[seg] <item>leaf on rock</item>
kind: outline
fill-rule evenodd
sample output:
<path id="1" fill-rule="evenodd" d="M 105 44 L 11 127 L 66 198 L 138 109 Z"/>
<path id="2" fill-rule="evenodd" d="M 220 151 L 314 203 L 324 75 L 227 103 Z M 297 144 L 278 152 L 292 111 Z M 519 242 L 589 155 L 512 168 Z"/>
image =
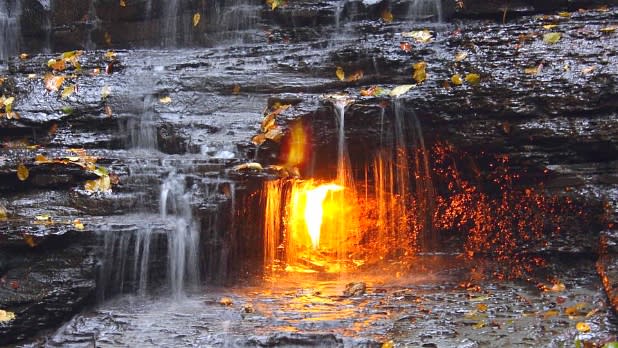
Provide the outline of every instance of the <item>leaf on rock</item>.
<path id="1" fill-rule="evenodd" d="M 383 343 L 382 342 L 381 348 L 394 348 L 395 346 L 394 341 L 392 340 L 388 340 L 390 341 L 387 341 Z"/>
<path id="2" fill-rule="evenodd" d="M 466 83 L 467 82 L 472 85 L 476 85 L 480 83 L 480 75 L 479 75 L 475 73 L 470 73 L 465 76 Z"/>
<path id="3" fill-rule="evenodd" d="M 219 304 L 220 304 L 224 306 L 231 306 L 233 304 L 233 300 L 231 298 L 227 297 L 222 297 L 221 299 L 220 297 Z"/>
<path id="4" fill-rule="evenodd" d="M 530 75 L 538 75 L 541 71 L 543 67 L 543 65 L 542 63 L 537 66 L 533 67 L 527 67 L 524 69 L 524 73 Z"/>
<path id="5" fill-rule="evenodd" d="M 103 193 L 111 192 L 111 183 L 109 175 L 107 175 L 95 180 L 87 180 L 84 185 L 85 190 L 91 192 L 105 192 Z"/>
<path id="6" fill-rule="evenodd" d="M 404 37 L 412 38 L 415 40 L 420 43 L 427 43 L 431 41 L 433 37 L 430 31 L 426 29 L 422 30 L 407 32 L 402 33 L 403 38 Z"/>
<path id="7" fill-rule="evenodd" d="M 75 219 L 73 222 L 73 226 L 78 230 L 84 230 L 84 225 L 79 219 Z"/>
<path id="8" fill-rule="evenodd" d="M 549 30 L 553 29 L 559 25 L 556 24 L 545 24 L 547 25 L 543 25 L 543 28 L 547 30 Z"/>
<path id="9" fill-rule="evenodd" d="M 8 214 L 6 208 L 2 205 L 0 203 L 0 221 L 6 221 L 8 218 Z"/>
<path id="10" fill-rule="evenodd" d="M 285 0 L 266 0 L 266 2 L 271 8 L 271 10 L 275 10 L 276 8 L 281 6 L 285 4 Z"/>
<path id="11" fill-rule="evenodd" d="M 394 88 L 393 88 L 389 94 L 389 96 L 394 97 L 398 97 L 408 92 L 414 85 L 410 85 L 412 84 L 408 85 L 401 85 Z"/>
<path id="12" fill-rule="evenodd" d="M 235 84 L 232 89 L 232 93 L 233 95 L 237 95 L 239 94 L 241 90 L 241 86 L 237 84 Z"/>
<path id="13" fill-rule="evenodd" d="M 41 154 L 37 154 L 35 158 L 35 164 L 41 164 L 50 163 L 50 160 L 45 156 Z"/>
<path id="14" fill-rule="evenodd" d="M 400 42 L 400 48 L 404 51 L 408 53 L 412 51 L 412 45 L 408 42 Z"/>
<path id="15" fill-rule="evenodd" d="M 413 78 L 419 84 L 426 80 L 427 75 L 426 72 L 427 63 L 423 61 L 420 62 L 416 63 L 413 66 L 414 69 Z"/>
<path id="16" fill-rule="evenodd" d="M 250 162 L 248 163 L 240 164 L 233 167 L 232 170 L 237 171 L 250 171 L 248 170 L 262 171 L 263 169 L 262 165 L 260 163 L 254 162 Z"/>
<path id="17" fill-rule="evenodd" d="M 21 53 L 19 56 L 20 59 L 23 60 L 27 60 L 29 57 L 30 56 L 26 53 Z"/>
<path id="18" fill-rule="evenodd" d="M 584 333 L 589 332 L 591 329 L 590 325 L 584 322 L 579 322 L 576 324 L 576 328 L 579 332 Z"/>
<path id="19" fill-rule="evenodd" d="M 265 134 L 261 133 L 252 137 L 251 141 L 254 145 L 259 146 L 265 142 L 266 141 L 266 137 Z"/>
<path id="20" fill-rule="evenodd" d="M 543 316 L 544 319 L 549 319 L 558 315 L 559 315 L 559 311 L 554 309 L 550 310 L 549 310 L 544 313 Z"/>
<path id="21" fill-rule="evenodd" d="M 265 138 L 271 140 L 275 142 L 278 142 L 283 138 L 284 134 L 282 130 L 281 132 L 281 129 L 277 127 L 272 128 L 272 129 L 265 133 Z"/>
<path id="22" fill-rule="evenodd" d="M 609 25 L 611 26 L 604 27 L 600 29 L 601 32 L 606 33 L 610 33 L 614 32 L 618 29 L 618 25 Z"/>
<path id="23" fill-rule="evenodd" d="M 364 74 L 363 70 L 357 70 L 357 71 L 350 75 L 346 80 L 350 82 L 352 82 L 360 80 L 364 75 Z"/>
<path id="24" fill-rule="evenodd" d="M 393 15 L 391 11 L 387 9 L 386 8 L 383 12 L 382 10 L 381 16 L 382 20 L 387 23 L 391 23 L 392 22 L 394 18 Z"/>
<path id="25" fill-rule="evenodd" d="M 170 96 L 164 96 L 165 97 L 161 97 L 159 100 L 160 103 L 166 105 L 170 104 L 172 101 L 172 100 Z"/>
<path id="26" fill-rule="evenodd" d="M 195 13 L 193 16 L 192 21 L 193 27 L 196 27 L 200 22 L 201 18 L 201 14 L 199 13 Z"/>
<path id="27" fill-rule="evenodd" d="M 337 67 L 335 72 L 338 79 L 341 81 L 345 80 L 345 73 L 342 67 Z"/>
<path id="28" fill-rule="evenodd" d="M 561 292 L 566 290 L 566 286 L 561 282 L 557 282 L 552 285 L 552 286 L 549 290 L 553 292 Z"/>
<path id="29" fill-rule="evenodd" d="M 19 163 L 17 167 L 17 176 L 20 181 L 24 181 L 28 179 L 29 175 L 29 171 L 27 167 L 22 163 Z"/>
<path id="30" fill-rule="evenodd" d="M 0 323 L 7 322 L 11 321 L 15 319 L 15 313 L 9 311 L 3 310 L 0 309 Z"/>
<path id="31" fill-rule="evenodd" d="M 476 305 L 478 312 L 486 312 L 488 308 L 488 305 L 483 303 L 480 303 Z"/>
<path id="32" fill-rule="evenodd" d="M 4 105 L 5 111 L 8 115 L 9 114 L 12 112 L 12 105 L 15 99 L 14 97 L 9 97 L 5 99 L 2 99 L 5 97 L 0 97 L 0 106 Z"/>
<path id="33" fill-rule="evenodd" d="M 46 89 L 51 92 L 55 92 L 59 90 L 63 83 L 66 77 L 62 76 L 55 76 L 51 74 L 46 74 L 44 78 L 44 82 L 45 86 Z"/>
<path id="34" fill-rule="evenodd" d="M 454 74 L 451 78 L 451 82 L 455 85 L 461 85 L 463 84 L 463 80 L 459 74 Z"/>
<path id="35" fill-rule="evenodd" d="M 545 42 L 547 44 L 556 44 L 561 38 L 561 34 L 559 33 L 554 32 L 550 33 L 547 33 L 543 35 L 543 42 Z"/>
<path id="36" fill-rule="evenodd" d="M 590 66 L 582 68 L 582 71 L 581 71 L 583 75 L 587 75 L 593 73 L 596 68 L 596 66 Z"/>
<path id="37" fill-rule="evenodd" d="M 387 94 L 391 91 L 386 90 L 383 88 L 379 86 L 372 86 L 368 88 L 360 90 L 360 95 L 363 96 L 382 96 Z"/>
<path id="38" fill-rule="evenodd" d="M 75 93 L 76 89 L 76 85 L 73 84 L 64 88 L 61 94 L 61 99 L 64 100 L 65 100 L 74 93 Z"/>
<path id="39" fill-rule="evenodd" d="M 120 7 L 126 7 L 126 1 L 124 0 L 120 0 L 120 4 L 119 2 Z"/>
<path id="40" fill-rule="evenodd" d="M 106 85 L 104 85 L 101 90 L 101 99 L 104 100 L 108 98 L 111 94 L 111 87 Z"/>
<path id="41" fill-rule="evenodd" d="M 564 12 L 560 12 L 559 11 L 558 16 L 565 18 L 567 18 L 571 17 L 571 13 L 570 12 L 562 11 Z"/>
<path id="42" fill-rule="evenodd" d="M 63 59 L 55 60 L 57 59 L 50 59 L 47 64 L 49 68 L 50 68 L 55 71 L 59 71 L 60 72 L 65 70 L 66 68 L 65 60 Z"/>

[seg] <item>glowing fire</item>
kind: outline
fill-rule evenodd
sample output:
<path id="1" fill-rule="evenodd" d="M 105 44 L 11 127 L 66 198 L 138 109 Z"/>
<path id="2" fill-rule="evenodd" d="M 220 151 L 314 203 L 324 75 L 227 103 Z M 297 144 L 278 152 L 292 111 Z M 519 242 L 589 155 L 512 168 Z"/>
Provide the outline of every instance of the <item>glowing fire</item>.
<path id="1" fill-rule="evenodd" d="M 340 186 L 335 184 L 325 184 L 309 190 L 305 191 L 306 199 L 304 210 L 305 223 L 307 227 L 307 231 L 311 239 L 313 248 L 315 249 L 319 246 L 321 229 L 324 210 L 323 204 L 326 197 L 329 192 L 335 192 L 344 189 Z"/>

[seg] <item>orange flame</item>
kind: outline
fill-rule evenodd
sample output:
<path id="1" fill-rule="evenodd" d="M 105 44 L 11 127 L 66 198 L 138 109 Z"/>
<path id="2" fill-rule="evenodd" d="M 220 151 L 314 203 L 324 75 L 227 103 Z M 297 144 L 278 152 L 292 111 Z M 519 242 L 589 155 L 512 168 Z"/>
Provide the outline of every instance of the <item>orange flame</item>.
<path id="1" fill-rule="evenodd" d="M 324 209 L 323 203 L 329 191 L 339 191 L 344 188 L 335 184 L 324 184 L 312 189 L 305 191 L 306 201 L 304 209 L 304 216 L 308 234 L 310 236 L 313 248 L 315 249 L 319 246 L 321 229 L 323 221 Z"/>
<path id="2" fill-rule="evenodd" d="M 299 121 L 292 124 L 290 128 L 289 137 L 284 145 L 283 159 L 287 167 L 297 167 L 303 164 L 308 156 L 308 152 L 309 136 L 302 122 Z"/>

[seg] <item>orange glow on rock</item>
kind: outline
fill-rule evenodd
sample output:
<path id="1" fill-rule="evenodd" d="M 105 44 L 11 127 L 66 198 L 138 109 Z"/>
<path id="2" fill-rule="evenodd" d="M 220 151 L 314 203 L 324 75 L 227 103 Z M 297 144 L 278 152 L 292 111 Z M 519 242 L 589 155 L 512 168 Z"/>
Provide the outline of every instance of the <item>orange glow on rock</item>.
<path id="1" fill-rule="evenodd" d="M 294 167 L 302 166 L 308 157 L 308 152 L 309 136 L 302 122 L 296 122 L 290 126 L 289 136 L 283 147 L 283 159 L 286 166 L 291 168 Z"/>

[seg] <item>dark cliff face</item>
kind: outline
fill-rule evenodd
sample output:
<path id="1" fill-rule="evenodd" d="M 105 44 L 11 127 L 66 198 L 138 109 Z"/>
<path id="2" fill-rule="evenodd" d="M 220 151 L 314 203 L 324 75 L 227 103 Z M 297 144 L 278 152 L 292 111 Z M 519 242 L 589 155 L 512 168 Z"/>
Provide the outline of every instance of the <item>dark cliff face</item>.
<path id="1" fill-rule="evenodd" d="M 249 198 L 259 186 L 255 178 L 225 176 L 231 165 L 256 159 L 264 163 L 278 163 L 279 144 L 266 142 L 258 150 L 249 140 L 258 133 L 264 107 L 277 101 L 295 104 L 279 116 L 277 122 L 283 129 L 299 118 L 313 126 L 315 157 L 327 168 L 336 162 L 337 131 L 332 106 L 321 97 L 326 94 L 345 91 L 355 100 L 346 111 L 346 135 L 353 161 L 360 161 L 379 144 L 379 128 L 392 121 L 393 108 L 390 96 L 360 96 L 361 88 L 413 84 L 413 63 L 426 62 L 427 79 L 398 99 L 418 117 L 428 146 L 445 140 L 472 157 L 506 154 L 528 183 L 541 176 L 547 189 L 574 192 L 580 199 L 609 204 L 610 222 L 616 220 L 618 175 L 618 32 L 602 30 L 618 23 L 618 8 L 598 6 L 617 2 L 537 1 L 465 1 L 463 9 L 454 1 L 441 1 L 444 24 L 434 24 L 435 12 L 416 22 L 406 19 L 414 15 L 406 1 L 384 1 L 366 6 L 362 1 L 328 2 L 294 1 L 273 11 L 262 2 L 250 1 L 241 8 L 226 6 L 224 1 L 180 1 L 176 8 L 165 1 L 126 1 L 126 8 L 117 1 L 48 1 L 22 0 L 20 51 L 32 53 L 29 59 L 12 58 L 8 73 L 1 73 L 0 95 L 15 96 L 13 108 L 21 118 L 0 118 L 0 206 L 9 214 L 0 231 L 0 308 L 14 311 L 19 319 L 1 327 L 0 345 L 24 338 L 35 330 L 56 326 L 95 297 L 97 244 L 94 234 L 121 220 L 128 231 L 142 224 L 124 215 L 138 211 L 158 211 L 159 186 L 171 166 L 192 173 L 194 182 L 208 176 L 221 176 L 238 186 L 239 202 L 257 203 Z M 233 225 L 225 219 L 210 222 L 211 212 L 229 209 L 231 190 L 227 185 L 214 195 L 224 203 L 202 200 L 192 208 L 208 217 L 200 221 L 211 234 L 201 241 L 215 260 L 202 268 L 223 278 L 226 272 L 243 270 L 233 259 L 259 260 L 261 254 L 249 247 L 259 243 L 259 226 L 250 222 L 223 236 L 212 224 Z M 36 163 L 37 154 L 51 159 L 74 157 L 69 148 L 82 147 L 119 178 L 111 194 L 91 194 L 83 189 L 85 181 L 98 177 L 76 164 Z M 57 52 L 86 48 L 80 58 L 81 72 L 73 67 L 55 74 L 67 76 L 59 91 L 47 91 L 43 77 L 51 71 L 47 61 L 61 54 L 35 54 L 45 50 Z M 598 225 L 581 233 L 582 227 L 556 241 L 555 251 L 598 252 Z M 615 280 L 615 230 L 602 233 L 605 256 L 598 268 Z M 430 28 L 432 40 L 423 44 L 400 33 Z M 362 70 L 362 78 L 352 81 L 339 81 L 334 73 L 339 66 L 348 74 Z M 453 84 L 452 75 L 479 74 L 479 83 Z M 29 178 L 23 182 L 15 175 L 20 162 L 29 168 Z M 545 43 L 542 35 L 560 31 L 561 39 L 555 44 Z M 160 151 L 146 156 L 126 149 L 146 146 Z M 49 225 L 33 222 L 46 214 L 63 223 Z M 61 91 L 74 84 L 79 89 L 63 99 Z M 391 24 L 380 19 L 386 9 L 395 17 Z M 243 207 L 243 214 L 259 220 L 257 211 Z M 82 232 L 72 223 L 77 217 L 86 224 Z M 254 233 L 243 240 L 241 227 Z M 462 51 L 468 55 L 459 61 L 454 58 Z M 568 17 L 555 14 L 559 11 L 571 11 Z M 106 53 L 106 49 L 116 49 L 114 58 Z M 401 42 L 412 45 L 408 51 L 402 49 Z M 196 12 L 201 16 L 194 26 Z"/>

